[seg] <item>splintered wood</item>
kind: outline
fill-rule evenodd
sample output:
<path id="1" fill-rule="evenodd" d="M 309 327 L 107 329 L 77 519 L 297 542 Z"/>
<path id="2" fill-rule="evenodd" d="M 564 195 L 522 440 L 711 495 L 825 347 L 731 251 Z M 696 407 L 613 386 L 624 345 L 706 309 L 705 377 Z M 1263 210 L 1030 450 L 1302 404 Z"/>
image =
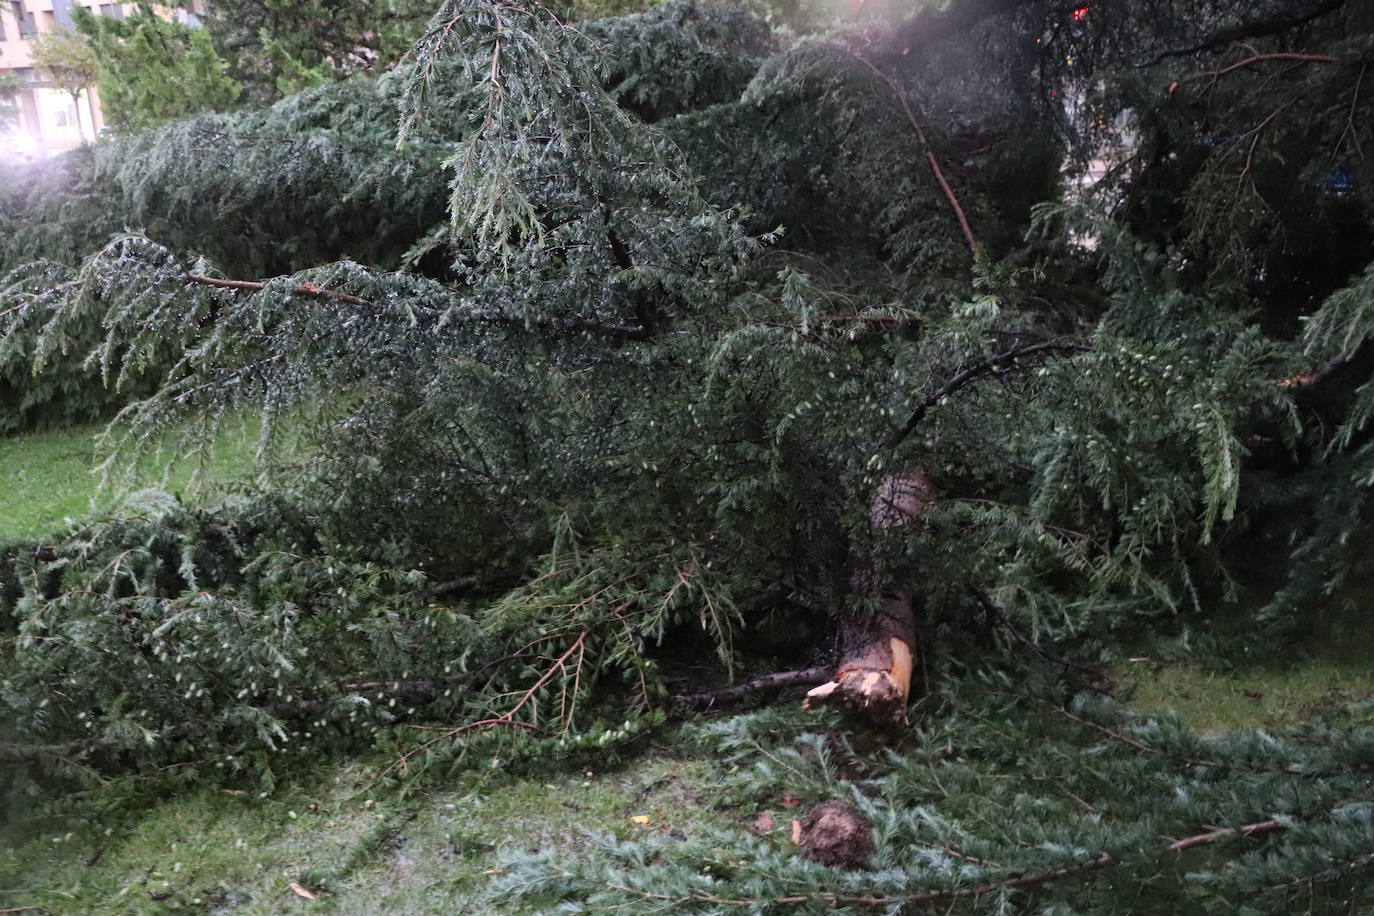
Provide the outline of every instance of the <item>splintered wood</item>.
<path id="1" fill-rule="evenodd" d="M 843 654 L 833 679 L 808 691 L 807 706 L 833 702 L 860 713 L 882 726 L 900 726 L 908 723 L 906 712 L 914 665 L 916 644 L 914 594 L 908 589 L 883 594 L 878 612 L 870 618 L 849 621 L 842 630 Z M 869 515 L 874 528 L 885 529 L 908 524 L 920 515 L 929 501 L 929 484 L 926 476 L 920 468 L 909 468 L 888 476 L 880 485 Z M 872 572 L 869 564 L 861 564 L 851 577 L 850 588 L 859 595 L 871 588 Z"/>

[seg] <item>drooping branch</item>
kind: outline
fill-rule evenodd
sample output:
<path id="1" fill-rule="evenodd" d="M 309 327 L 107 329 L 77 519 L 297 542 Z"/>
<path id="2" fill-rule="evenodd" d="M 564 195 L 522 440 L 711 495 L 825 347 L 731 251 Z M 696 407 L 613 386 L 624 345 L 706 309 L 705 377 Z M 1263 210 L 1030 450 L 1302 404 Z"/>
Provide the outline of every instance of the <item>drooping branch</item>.
<path id="1" fill-rule="evenodd" d="M 882 446 L 884 450 L 894 448 L 900 444 L 918 427 L 930 410 L 943 400 L 991 373 L 1012 365 L 1020 359 L 1053 353 L 1076 353 L 1089 352 L 1092 348 L 1083 343 L 1063 338 L 1056 339 L 1018 346 L 975 363 L 958 372 L 939 388 L 927 394 L 910 415 L 902 427 L 889 436 Z"/>
<path id="2" fill-rule="evenodd" d="M 412 705 L 432 701 L 444 691 L 460 685 L 511 659 L 504 657 L 473 669 L 445 678 L 402 681 L 372 681 L 343 684 L 339 693 L 258 707 L 273 718 L 290 721 L 316 716 L 338 701 L 352 697 L 359 697 L 375 703 L 395 699 Z M 15 763 L 29 762 L 49 757 L 73 757 L 121 749 L 124 743 L 114 739 L 102 738 L 93 740 L 50 745 L 0 744 L 0 762 Z M 156 740 L 167 742 L 193 736 L 214 728 L 216 723 L 210 720 L 192 720 L 165 727 L 156 733 Z"/>
<path id="3" fill-rule="evenodd" d="M 463 314 L 465 320 L 515 326 L 529 324 L 556 332 L 584 333 L 619 340 L 647 340 L 655 336 L 655 329 L 648 325 L 619 325 L 579 319 L 560 319 L 542 318 L 533 320 L 488 309 L 473 309 Z M 385 307 L 372 300 L 305 282 L 288 289 L 291 294 L 323 301 L 335 301 L 366 308 L 380 309 Z M 192 284 L 249 293 L 261 292 L 269 286 L 265 282 L 228 279 L 189 273 L 182 278 Z M 442 310 L 431 308 L 416 308 L 417 313 L 436 318 L 443 314 Z"/>
<path id="4" fill-rule="evenodd" d="M 1012 636 L 1047 662 L 1061 666 L 1065 671 L 1076 670 L 1089 676 L 1095 681 L 1104 678 L 1104 672 L 1102 668 L 1081 663 L 1057 654 L 1046 648 L 1026 634 L 1013 622 L 1006 610 L 996 604 L 983 589 L 970 584 L 967 591 L 983 610 L 1007 630 Z"/>

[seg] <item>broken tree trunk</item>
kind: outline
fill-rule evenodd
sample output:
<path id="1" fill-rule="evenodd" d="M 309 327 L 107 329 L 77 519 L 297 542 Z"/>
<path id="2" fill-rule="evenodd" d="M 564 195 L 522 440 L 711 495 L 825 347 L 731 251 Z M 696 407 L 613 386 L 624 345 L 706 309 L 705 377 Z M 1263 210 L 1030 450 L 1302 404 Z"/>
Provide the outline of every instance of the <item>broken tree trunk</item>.
<path id="1" fill-rule="evenodd" d="M 832 680 L 808 692 L 808 705 L 833 702 L 860 713 L 882 726 L 904 726 L 917 648 L 914 595 L 908 588 L 883 593 L 877 612 L 871 616 L 846 618 L 841 628 L 842 656 Z M 909 524 L 920 515 L 929 499 L 929 483 L 922 469 L 912 467 L 888 476 L 879 488 L 869 518 L 875 529 L 887 529 Z M 860 595 L 868 594 L 875 586 L 871 561 L 860 561 L 850 576 L 850 591 Z"/>

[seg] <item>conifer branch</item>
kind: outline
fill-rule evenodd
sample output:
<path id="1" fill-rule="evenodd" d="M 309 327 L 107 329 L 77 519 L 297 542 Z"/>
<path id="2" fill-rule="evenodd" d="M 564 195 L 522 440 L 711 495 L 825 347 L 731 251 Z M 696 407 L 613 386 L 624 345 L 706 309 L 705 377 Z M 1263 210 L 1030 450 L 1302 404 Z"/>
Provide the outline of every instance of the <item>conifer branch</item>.
<path id="1" fill-rule="evenodd" d="M 1222 77 L 1241 69 L 1263 62 L 1279 60 L 1284 61 L 1333 64 L 1340 63 L 1342 59 L 1333 55 L 1290 52 L 1266 52 L 1253 54 L 1249 57 L 1217 69 L 1201 72 L 1187 77 L 1180 82 L 1186 83 L 1210 77 L 1214 83 Z"/>
<path id="2" fill-rule="evenodd" d="M 650 899 L 681 902 L 694 902 L 741 908 L 765 905 L 793 905 L 814 902 L 823 902 L 832 906 L 849 906 L 872 908 L 909 904 L 925 904 L 981 897 L 1000 891 L 1031 888 L 1081 877 L 1096 871 L 1118 867 L 1123 862 L 1108 851 L 1084 862 L 988 882 L 970 887 L 920 891 L 903 894 L 844 894 L 824 891 L 767 898 L 730 898 L 698 892 L 687 895 L 658 894 L 621 885 L 609 885 L 612 889 Z M 1277 819 L 1267 819 L 1233 828 L 1209 828 L 1200 833 L 1168 842 L 1165 850 L 1181 853 L 1231 837 L 1261 836 L 1290 828 L 1291 824 Z"/>
<path id="3" fill-rule="evenodd" d="M 303 283 L 290 290 L 296 295 L 323 300 L 334 300 L 365 307 L 376 307 L 376 303 L 360 297 L 334 290 L 323 288 L 307 283 Z M 264 282 L 225 279 L 196 274 L 187 274 L 185 280 L 200 285 L 239 291 L 260 292 L 267 287 Z"/>
<path id="4" fill-rule="evenodd" d="M 884 56 L 901 57 L 974 28 L 986 20 L 1013 11 L 1028 4 L 1030 0 L 966 0 L 952 5 L 942 12 L 923 12 L 913 17 L 894 31 L 878 50 Z"/>
<path id="5" fill-rule="evenodd" d="M 893 433 L 881 446 L 885 450 L 895 448 L 903 442 L 925 418 L 929 411 L 947 397 L 970 385 L 990 373 L 1008 367 L 1023 358 L 1057 352 L 1072 353 L 1089 352 L 1092 348 L 1085 344 L 1063 338 L 1057 338 L 1011 349 L 987 358 L 960 371 L 938 389 L 928 394 L 911 414 L 901 428 Z"/>
<path id="6" fill-rule="evenodd" d="M 538 319 L 531 321 L 525 318 L 485 309 L 473 309 L 463 314 L 465 320 L 511 325 L 531 324 L 556 331 L 571 331 L 624 340 L 647 340 L 655 336 L 655 329 L 647 325 L 618 325 L 578 319 L 561 320 L 553 319 Z M 323 301 L 336 301 L 367 308 L 382 308 L 379 303 L 347 293 L 317 286 L 307 282 L 289 289 L 292 294 Z M 218 278 L 197 274 L 186 274 L 184 278 L 189 283 L 241 292 L 258 293 L 268 288 L 265 282 Z M 415 308 L 415 312 L 436 318 L 442 314 L 442 310 L 431 308 Z"/>
<path id="7" fill-rule="evenodd" d="M 856 55 L 857 59 L 889 88 L 917 136 L 925 152 L 929 165 L 956 217 L 972 254 L 976 259 L 979 255 L 980 249 L 963 208 L 949 183 L 922 127 L 899 85 L 889 76 L 862 55 Z"/>
<path id="8" fill-rule="evenodd" d="M 1136 66 L 1141 69 L 1157 65 L 1167 59 L 1188 56 L 1212 50 L 1244 40 L 1267 37 L 1289 31 L 1328 15 L 1339 11 L 1345 6 L 1346 0 L 1326 0 L 1312 9 L 1288 18 L 1261 20 L 1216 33 L 1192 46 L 1162 52 L 1152 59 Z"/>
<path id="9" fill-rule="evenodd" d="M 1171 842 L 1168 847 L 1170 851 L 1181 852 L 1217 841 L 1228 836 L 1255 836 L 1286 829 L 1287 825 L 1276 819 L 1269 819 L 1264 821 L 1244 825 L 1238 828 L 1213 828 L 1202 833 Z"/>

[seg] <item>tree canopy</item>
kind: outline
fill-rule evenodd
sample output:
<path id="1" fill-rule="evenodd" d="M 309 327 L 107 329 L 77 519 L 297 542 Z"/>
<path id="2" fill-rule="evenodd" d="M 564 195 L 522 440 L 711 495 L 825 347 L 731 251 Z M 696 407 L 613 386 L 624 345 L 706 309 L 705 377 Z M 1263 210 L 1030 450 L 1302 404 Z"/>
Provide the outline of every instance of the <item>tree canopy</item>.
<path id="1" fill-rule="evenodd" d="M 38 35 L 33 39 L 30 52 L 33 64 L 48 77 L 54 86 L 72 97 L 74 105 L 78 103 L 81 95 L 94 86 L 100 76 L 99 62 L 89 46 L 70 30 L 52 30 Z M 78 115 L 77 126 L 84 136 Z"/>
<path id="2" fill-rule="evenodd" d="M 74 10 L 76 29 L 87 40 L 100 64 L 102 106 L 107 123 L 115 130 L 126 132 L 148 128 L 168 120 L 206 111 L 222 111 L 235 103 L 243 88 L 226 74 L 226 63 L 217 56 L 208 31 L 161 17 L 145 3 L 123 19 L 95 15 L 82 6 Z"/>
<path id="3" fill-rule="evenodd" d="M 537 3 L 444 0 L 404 62 L 234 114 L 200 114 L 0 184 L 1 422 L 17 427 L 53 413 L 121 409 L 110 429 L 111 474 L 146 452 L 193 453 L 243 411 L 260 417 L 266 484 L 205 508 L 151 493 L 8 555 L 0 596 L 13 621 L 1 704 L 14 754 L 67 779 L 165 762 L 200 744 L 222 748 L 229 765 L 269 778 L 281 747 L 382 734 L 407 715 L 459 724 L 404 757 L 460 766 L 465 757 L 612 744 L 661 723 L 679 690 L 682 652 L 714 656 L 721 675 L 814 664 L 905 613 L 918 683 L 953 699 L 980 678 L 1005 685 L 1016 654 L 1099 649 L 1134 631 L 1234 625 L 1273 643 L 1336 612 L 1340 585 L 1360 575 L 1374 457 L 1370 204 L 1370 19 L 1355 2 L 965 0 L 900 23 L 797 39 L 738 7 L 682 0 L 626 17 L 570 24 Z M 1345 883 L 1329 862 L 1367 859 L 1368 808 L 1330 748 L 1367 746 L 1366 725 L 1336 723 L 1266 771 L 1259 736 L 1214 744 L 1156 725 L 1148 738 L 1084 695 L 1069 666 L 1015 702 L 1049 702 L 1192 770 L 1177 782 L 1131 757 L 1106 763 L 1127 779 L 1194 792 L 1186 817 L 1213 824 L 1320 813 L 1328 819 L 1246 873 L 1209 872 L 1231 901 L 1258 887 L 1285 900 L 1287 881 Z M 945 857 L 927 868 L 897 849 L 923 831 L 921 761 L 907 761 L 869 814 L 888 817 L 880 870 L 846 877 L 780 865 L 809 907 L 917 904 L 912 878 L 1010 895 L 1020 874 L 1071 876 L 1162 856 L 1148 809 L 1111 828 L 1060 815 L 989 843 L 973 872 Z M 561 875 L 592 906 L 656 899 L 652 880 L 698 911 L 743 900 L 762 913 L 786 892 L 746 871 L 714 876 L 672 856 L 644 878 Z M 1331 777 L 1301 800 L 1286 767 Z M 1122 869 L 1122 888 L 1150 882 L 1146 865 Z M 1054 772 L 1054 736 L 1034 772 Z"/>

